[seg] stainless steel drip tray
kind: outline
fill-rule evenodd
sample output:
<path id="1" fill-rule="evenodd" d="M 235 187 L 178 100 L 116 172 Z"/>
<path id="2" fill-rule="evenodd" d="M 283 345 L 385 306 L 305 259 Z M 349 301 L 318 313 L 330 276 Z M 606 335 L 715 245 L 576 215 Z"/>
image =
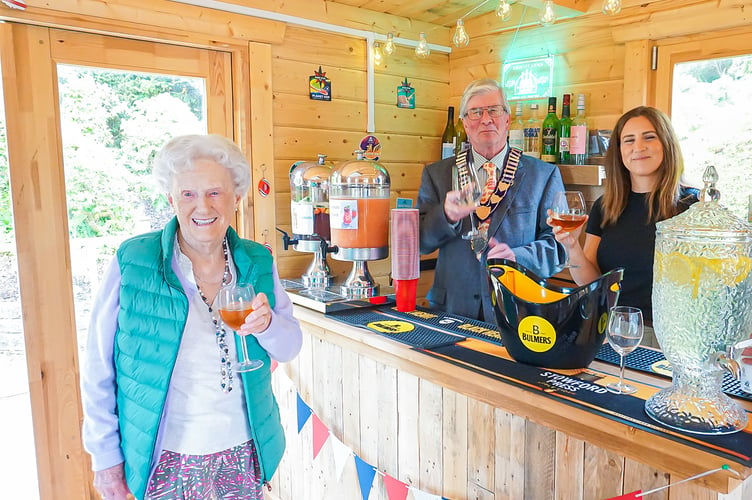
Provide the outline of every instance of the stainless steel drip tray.
<path id="1" fill-rule="evenodd" d="M 282 284 L 294 304 L 324 313 L 332 312 L 360 307 L 370 307 L 394 302 L 394 291 L 392 287 L 380 285 L 380 295 L 369 298 L 349 298 L 338 292 L 340 288 L 339 284 L 326 288 L 307 289 L 300 281 L 281 279 Z"/>

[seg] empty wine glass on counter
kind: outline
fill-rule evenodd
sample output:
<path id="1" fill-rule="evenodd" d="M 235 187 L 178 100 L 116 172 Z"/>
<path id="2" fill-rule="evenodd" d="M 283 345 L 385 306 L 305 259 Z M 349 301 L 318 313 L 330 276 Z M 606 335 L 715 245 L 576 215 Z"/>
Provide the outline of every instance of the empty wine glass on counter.
<path id="1" fill-rule="evenodd" d="M 581 191 L 563 191 L 555 194 L 551 209 L 551 218 L 555 225 L 559 226 L 565 231 L 570 232 L 578 228 L 585 222 L 587 214 L 584 197 Z M 563 268 L 577 267 L 570 264 L 569 259 L 569 253 L 566 251 L 566 258 Z"/>
<path id="2" fill-rule="evenodd" d="M 219 313 L 223 323 L 228 327 L 237 332 L 245 322 L 245 318 L 253 311 L 252 302 L 255 296 L 255 292 L 252 285 L 249 284 L 245 285 L 229 285 L 225 286 L 220 289 L 217 297 Z M 246 372 L 255 370 L 263 366 L 262 360 L 249 360 L 245 339 L 241 339 L 242 360 L 234 366 L 235 372 Z"/>
<path id="3" fill-rule="evenodd" d="M 624 378 L 625 357 L 639 345 L 642 339 L 643 333 L 643 318 L 640 308 L 625 306 L 616 306 L 610 309 L 607 330 L 607 338 L 609 345 L 620 355 L 620 374 L 618 383 L 611 383 L 606 386 L 606 389 L 613 393 L 622 394 L 631 394 L 637 391 L 636 387 L 625 383 Z"/>

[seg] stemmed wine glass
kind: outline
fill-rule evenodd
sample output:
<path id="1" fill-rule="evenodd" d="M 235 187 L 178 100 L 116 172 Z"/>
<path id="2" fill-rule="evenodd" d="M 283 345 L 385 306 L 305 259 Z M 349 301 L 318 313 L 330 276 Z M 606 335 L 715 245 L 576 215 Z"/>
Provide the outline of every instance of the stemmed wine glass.
<path id="1" fill-rule="evenodd" d="M 640 308 L 625 306 L 615 306 L 610 310 L 607 331 L 607 339 L 612 348 L 620 355 L 620 375 L 618 383 L 611 383 L 606 386 L 607 390 L 614 393 L 621 394 L 631 394 L 637 391 L 636 387 L 624 383 L 624 374 L 625 356 L 632 351 L 640 344 L 643 334 L 643 318 Z"/>
<path id="2" fill-rule="evenodd" d="M 251 304 L 255 296 L 255 292 L 253 286 L 249 284 L 232 284 L 224 286 L 220 289 L 217 297 L 219 313 L 224 324 L 236 332 L 238 331 L 245 321 L 246 316 L 252 312 L 253 308 Z M 255 370 L 263 366 L 263 361 L 255 359 L 250 361 L 245 340 L 241 337 L 242 360 L 235 365 L 235 372 L 246 372 Z"/>
<path id="3" fill-rule="evenodd" d="M 570 232 L 578 228 L 585 222 L 587 214 L 584 197 L 581 191 L 564 191 L 555 193 L 551 209 L 551 218 L 555 225 L 559 226 L 565 231 Z M 569 254 L 565 248 L 566 258 L 563 268 L 568 268 L 577 267 L 569 263 Z"/>
<path id="4" fill-rule="evenodd" d="M 453 165 L 453 190 L 461 192 L 458 204 L 467 207 L 477 207 L 480 202 L 482 193 L 480 184 L 475 170 L 469 166 L 461 170 Z M 482 252 L 487 244 L 487 235 L 482 233 L 476 226 L 471 212 L 470 216 L 471 224 L 471 230 L 466 234 L 462 236 L 463 239 L 470 240 L 471 246 L 476 253 Z"/>

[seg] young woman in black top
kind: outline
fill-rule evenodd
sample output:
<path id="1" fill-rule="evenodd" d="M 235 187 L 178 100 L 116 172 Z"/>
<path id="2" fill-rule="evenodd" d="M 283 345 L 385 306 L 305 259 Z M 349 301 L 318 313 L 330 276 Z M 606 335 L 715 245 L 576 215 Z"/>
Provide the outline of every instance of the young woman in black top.
<path id="1" fill-rule="evenodd" d="M 555 225 L 553 229 L 556 240 L 566 247 L 572 266 L 569 273 L 578 285 L 592 282 L 605 272 L 618 267 L 625 268 L 619 304 L 642 308 L 646 326 L 652 326 L 652 303 L 651 299 L 656 222 L 670 218 L 684 211 L 697 200 L 698 190 L 681 185 L 684 164 L 678 140 L 668 117 L 658 109 L 642 106 L 629 111 L 619 118 L 614 128 L 605 160 L 606 177 L 604 194 L 594 202 L 587 224 L 584 245 L 580 245 L 580 228 L 570 233 Z M 644 345 L 656 345 L 651 332 L 646 328 Z M 553 226 L 553 221 L 549 218 L 548 223 Z"/>

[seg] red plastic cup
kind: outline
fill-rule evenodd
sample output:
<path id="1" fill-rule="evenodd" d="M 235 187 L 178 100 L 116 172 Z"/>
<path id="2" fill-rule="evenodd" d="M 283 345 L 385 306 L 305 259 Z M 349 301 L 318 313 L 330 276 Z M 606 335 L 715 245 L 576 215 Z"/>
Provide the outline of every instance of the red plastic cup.
<path id="1" fill-rule="evenodd" d="M 413 279 L 411 280 L 394 280 L 397 310 L 400 312 L 407 312 L 414 311 L 416 307 L 416 300 L 418 279 Z"/>

